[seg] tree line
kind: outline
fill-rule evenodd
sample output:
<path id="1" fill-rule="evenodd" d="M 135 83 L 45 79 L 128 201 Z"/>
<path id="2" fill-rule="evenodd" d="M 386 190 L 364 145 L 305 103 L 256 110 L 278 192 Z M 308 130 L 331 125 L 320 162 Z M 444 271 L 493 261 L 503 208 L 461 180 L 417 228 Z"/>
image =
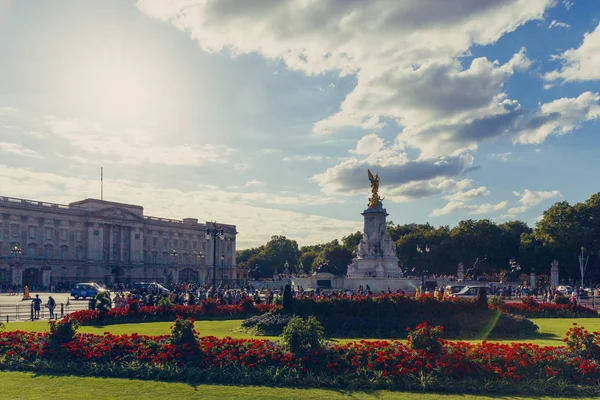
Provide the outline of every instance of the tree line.
<path id="1" fill-rule="evenodd" d="M 521 273 L 549 274 L 551 262 L 555 259 L 559 261 L 561 279 L 569 278 L 580 279 L 579 255 L 583 246 L 585 258 L 589 257 L 585 281 L 600 282 L 599 260 L 600 242 L 600 191 L 583 202 L 572 205 L 565 201 L 555 203 L 544 212 L 542 217 L 532 229 L 523 221 L 511 221 L 498 224 L 489 219 L 471 219 L 460 221 L 455 227 L 443 226 L 435 227 L 429 224 L 406 224 L 398 225 L 388 221 L 388 233 L 396 244 L 400 267 L 407 273 L 419 274 L 422 266 L 431 274 L 446 275 L 456 275 L 458 263 L 463 262 L 466 271 L 479 259 L 476 273 L 481 275 L 499 273 L 510 268 L 509 261 L 512 257 L 521 267 Z M 322 244 L 299 247 L 297 242 L 284 236 L 272 236 L 270 241 L 261 246 L 237 251 L 237 263 L 239 267 L 260 272 L 260 277 L 272 277 L 275 271 L 282 274 L 286 261 L 291 272 L 297 273 L 302 269 L 309 274 L 325 264 L 342 274 L 346 274 L 347 266 L 356 255 L 357 246 L 362 236 L 362 232 L 353 232 L 341 239 Z M 416 246 L 428 244 L 430 251 L 424 256 L 416 250 Z"/>

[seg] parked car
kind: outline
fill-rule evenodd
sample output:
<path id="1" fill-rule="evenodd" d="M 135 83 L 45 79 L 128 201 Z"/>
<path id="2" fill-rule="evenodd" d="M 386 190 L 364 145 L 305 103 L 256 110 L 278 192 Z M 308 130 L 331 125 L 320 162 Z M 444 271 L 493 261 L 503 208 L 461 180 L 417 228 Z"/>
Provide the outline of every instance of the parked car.
<path id="1" fill-rule="evenodd" d="M 166 288 L 159 283 L 155 282 L 150 283 L 134 283 L 133 287 L 130 293 L 137 295 L 144 295 L 149 293 L 153 293 L 166 294 L 170 293 L 170 290 Z"/>
<path id="2" fill-rule="evenodd" d="M 71 290 L 70 295 L 75 299 L 80 299 L 78 298 L 84 299 L 88 297 L 95 297 L 98 293 L 107 290 L 94 283 L 77 283 Z"/>
<path id="3" fill-rule="evenodd" d="M 458 293 L 459 292 L 464 289 L 467 285 L 463 284 L 459 284 L 461 285 L 447 285 L 445 289 L 450 294 Z"/>
<path id="4" fill-rule="evenodd" d="M 481 287 L 486 287 L 487 289 L 487 286 L 465 286 L 462 290 L 456 293 L 451 294 L 450 297 L 476 298 L 478 292 Z"/>
<path id="5" fill-rule="evenodd" d="M 570 286 L 558 286 L 556 290 L 562 294 L 563 295 L 571 295 L 572 291 L 573 293 L 573 288 Z"/>

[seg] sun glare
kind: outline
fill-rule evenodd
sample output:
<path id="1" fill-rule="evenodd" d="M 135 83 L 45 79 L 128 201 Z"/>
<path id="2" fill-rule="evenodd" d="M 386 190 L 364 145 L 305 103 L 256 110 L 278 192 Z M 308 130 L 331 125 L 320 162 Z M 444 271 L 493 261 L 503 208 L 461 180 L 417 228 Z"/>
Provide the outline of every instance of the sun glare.
<path id="1" fill-rule="evenodd" d="M 137 58 L 133 55 L 114 57 L 98 56 L 86 58 L 79 61 L 73 60 L 68 69 L 72 74 L 66 77 L 69 83 L 65 88 L 65 95 L 69 97 L 70 102 L 101 118 L 113 120 L 129 121 L 149 118 L 167 109 L 169 104 L 169 97 L 166 84 L 173 81 L 173 77 L 165 76 L 164 69 L 152 62 L 145 62 L 142 57 Z"/>

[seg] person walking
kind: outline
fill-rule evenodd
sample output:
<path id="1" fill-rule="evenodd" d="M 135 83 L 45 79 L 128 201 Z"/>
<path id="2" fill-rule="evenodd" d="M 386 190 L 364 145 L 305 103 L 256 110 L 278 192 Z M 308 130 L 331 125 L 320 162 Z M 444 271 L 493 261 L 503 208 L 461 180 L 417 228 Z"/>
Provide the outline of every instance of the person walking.
<path id="1" fill-rule="evenodd" d="M 49 313 L 49 318 L 50 320 L 55 319 L 54 310 L 56 306 L 56 303 L 52 296 L 49 296 L 48 303 L 47 301 L 47 306 Z"/>

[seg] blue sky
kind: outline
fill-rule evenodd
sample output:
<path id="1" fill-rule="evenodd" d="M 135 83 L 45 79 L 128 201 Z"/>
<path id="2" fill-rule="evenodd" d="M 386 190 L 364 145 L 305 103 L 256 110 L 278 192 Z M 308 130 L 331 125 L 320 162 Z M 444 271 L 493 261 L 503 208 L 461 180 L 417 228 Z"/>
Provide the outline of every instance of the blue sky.
<path id="1" fill-rule="evenodd" d="M 99 170 L 105 168 L 105 199 L 143 205 L 148 215 L 176 218 L 193 217 L 238 225 L 238 248 L 264 244 L 272 234 L 282 234 L 306 244 L 325 242 L 360 229 L 369 191 L 366 168 L 379 172 L 384 203 L 394 223 L 429 222 L 434 225 L 452 225 L 466 218 L 490 218 L 498 222 L 519 218 L 533 226 L 543 210 L 556 201 L 580 202 L 597 191 L 600 101 L 600 2 L 596 0 L 458 0 L 452 1 L 266 0 L 14 1 L 0 0 L 0 195 L 66 203 L 99 195 Z"/>

